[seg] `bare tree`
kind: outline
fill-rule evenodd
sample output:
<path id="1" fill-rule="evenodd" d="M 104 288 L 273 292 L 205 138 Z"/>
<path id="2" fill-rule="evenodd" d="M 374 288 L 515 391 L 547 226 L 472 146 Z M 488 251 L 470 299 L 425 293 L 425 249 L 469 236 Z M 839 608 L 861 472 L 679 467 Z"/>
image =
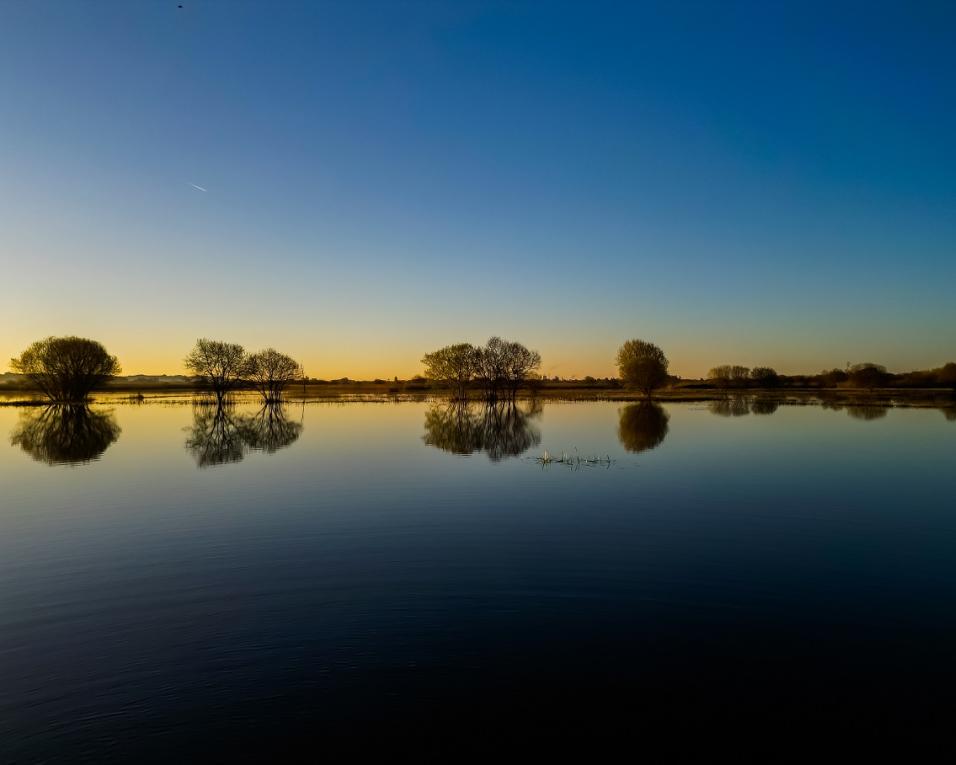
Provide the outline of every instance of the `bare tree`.
<path id="1" fill-rule="evenodd" d="M 636 387 L 650 397 L 655 389 L 662 387 L 668 381 L 668 361 L 663 351 L 653 343 L 638 339 L 632 339 L 625 342 L 618 351 L 616 361 L 622 381 L 626 384 Z"/>
<path id="2" fill-rule="evenodd" d="M 519 342 L 505 342 L 505 362 L 504 367 L 505 379 L 512 401 L 516 398 L 517 392 L 528 379 L 541 365 L 541 357 L 539 353 L 529 349 Z"/>
<path id="3" fill-rule="evenodd" d="M 490 402 L 498 399 L 500 390 L 505 384 L 507 373 L 508 342 L 496 336 L 489 339 L 485 347 L 476 349 L 475 360 L 475 376 L 483 385 L 486 397 Z"/>
<path id="4" fill-rule="evenodd" d="M 447 385 L 453 389 L 455 398 L 461 400 L 465 398 L 467 387 L 475 372 L 477 359 L 476 350 L 470 343 L 460 343 L 446 346 L 424 356 L 422 362 L 425 367 L 425 373 L 428 378 Z"/>
<path id="5" fill-rule="evenodd" d="M 708 375 L 708 379 L 715 382 L 721 387 L 726 387 L 729 383 L 731 375 L 731 369 L 730 365 L 719 365 L 709 370 Z"/>
<path id="6" fill-rule="evenodd" d="M 246 353 L 241 345 L 201 338 L 197 341 L 195 346 L 184 361 L 185 367 L 199 378 L 221 399 L 230 391 L 236 388 L 241 382 L 246 363 Z"/>
<path id="7" fill-rule="evenodd" d="M 722 387 L 727 387 L 732 384 L 736 386 L 745 385 L 750 375 L 750 368 L 739 365 L 721 365 L 711 369 L 708 374 L 708 378 L 716 382 Z"/>
<path id="8" fill-rule="evenodd" d="M 17 358 L 11 359 L 10 366 L 14 371 L 25 375 L 45 396 L 58 403 L 84 402 L 93 390 L 121 371 L 117 358 L 110 355 L 100 343 L 92 340 L 71 336 L 67 337 L 51 337 L 35 342 Z"/>
<path id="9" fill-rule="evenodd" d="M 294 382 L 303 378 L 303 371 L 301 365 L 288 355 L 279 352 L 271 347 L 247 357 L 242 376 L 253 384 L 263 397 L 266 403 L 273 403 L 281 401 L 283 393 L 286 387 Z"/>

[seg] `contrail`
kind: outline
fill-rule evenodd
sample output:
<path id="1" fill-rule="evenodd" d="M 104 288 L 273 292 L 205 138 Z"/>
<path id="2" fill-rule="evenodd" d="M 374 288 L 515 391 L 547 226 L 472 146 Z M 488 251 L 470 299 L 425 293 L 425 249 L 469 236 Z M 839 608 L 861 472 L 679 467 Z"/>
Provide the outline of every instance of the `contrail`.
<path id="1" fill-rule="evenodd" d="M 195 189 L 200 191 L 203 192 L 207 192 L 207 189 L 192 183 L 187 184 L 189 185 Z"/>

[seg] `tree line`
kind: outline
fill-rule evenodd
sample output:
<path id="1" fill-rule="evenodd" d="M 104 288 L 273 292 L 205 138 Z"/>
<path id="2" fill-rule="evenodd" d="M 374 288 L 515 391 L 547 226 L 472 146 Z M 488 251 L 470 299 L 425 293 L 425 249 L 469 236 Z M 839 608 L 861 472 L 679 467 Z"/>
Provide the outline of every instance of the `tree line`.
<path id="1" fill-rule="evenodd" d="M 464 399 L 467 391 L 472 385 L 478 386 L 488 401 L 496 401 L 500 398 L 514 399 L 518 392 L 541 365 L 541 355 L 518 342 L 507 341 L 499 337 L 492 337 L 485 346 L 477 347 L 467 343 L 459 343 L 447 346 L 425 355 L 422 360 L 427 377 L 446 385 L 452 390 L 455 398 Z"/>
<path id="2" fill-rule="evenodd" d="M 849 365 L 844 369 L 825 370 L 817 375 L 781 375 L 769 366 L 719 365 L 710 370 L 707 380 L 699 383 L 682 381 L 668 373 L 669 361 L 661 348 L 648 340 L 630 339 L 623 343 L 616 356 L 620 384 L 640 391 L 650 398 L 655 391 L 678 382 L 685 387 L 749 388 L 798 387 L 847 387 L 871 389 L 883 387 L 956 387 L 956 363 L 950 362 L 937 369 L 892 375 L 884 366 L 870 362 Z M 482 346 L 459 342 L 425 354 L 421 361 L 427 378 L 451 390 L 453 399 L 463 400 L 475 389 L 488 401 L 514 400 L 521 389 L 540 380 L 541 355 L 520 343 L 495 336 Z M 42 393 L 56 403 L 84 402 L 91 392 L 122 372 L 119 362 L 98 341 L 70 336 L 48 338 L 35 342 L 10 362 L 11 369 L 25 376 Z M 301 363 L 272 347 L 250 354 L 239 344 L 200 338 L 184 360 L 184 365 L 203 387 L 222 400 L 235 389 L 256 389 L 266 403 L 279 402 L 289 385 L 306 379 Z"/>
<path id="3" fill-rule="evenodd" d="M 280 401 L 286 388 L 291 384 L 304 378 L 302 365 L 291 357 L 272 348 L 249 354 L 241 345 L 201 338 L 184 360 L 184 366 L 197 377 L 220 399 L 224 398 L 229 392 L 241 387 L 252 387 L 260 393 L 266 403 L 274 403 Z"/>
<path id="4" fill-rule="evenodd" d="M 91 392 L 122 372 L 116 357 L 109 354 L 100 342 L 68 335 L 68 337 L 51 337 L 35 342 L 10 362 L 11 369 L 25 376 L 50 400 L 59 403 L 81 403 L 87 400 Z M 272 348 L 249 354 L 241 345 L 203 338 L 198 340 L 184 360 L 185 367 L 197 377 L 200 385 L 215 394 L 220 401 L 231 391 L 242 387 L 257 389 L 266 404 L 279 402 L 286 388 L 304 377 L 302 366 L 293 358 Z"/>
<path id="5" fill-rule="evenodd" d="M 887 387 L 912 388 L 926 388 L 939 387 L 956 389 L 956 363 L 950 362 L 936 369 L 915 371 L 893 374 L 883 365 L 871 362 L 848 364 L 844 369 L 834 368 L 815 375 L 780 375 L 772 367 L 749 367 L 738 365 L 721 365 L 713 368 L 708 372 L 707 383 L 711 386 L 723 389 L 736 388 L 770 388 L 783 387 L 806 388 L 837 388 L 841 387 L 870 390 Z"/>

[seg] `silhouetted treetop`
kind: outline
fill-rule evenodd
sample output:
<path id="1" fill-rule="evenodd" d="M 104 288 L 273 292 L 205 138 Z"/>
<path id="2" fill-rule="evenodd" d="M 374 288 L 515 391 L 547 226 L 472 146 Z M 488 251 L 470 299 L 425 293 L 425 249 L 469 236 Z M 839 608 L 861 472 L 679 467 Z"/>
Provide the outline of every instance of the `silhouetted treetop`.
<path id="1" fill-rule="evenodd" d="M 301 365 L 294 359 L 271 348 L 247 356 L 242 372 L 242 377 L 248 380 L 260 393 L 268 404 L 280 401 L 283 393 L 288 385 L 302 378 L 304 374 Z"/>
<path id="2" fill-rule="evenodd" d="M 71 402 L 76 403 L 84 401 L 93 390 L 121 371 L 117 358 L 110 355 L 99 342 L 74 336 L 64 337 L 51 337 L 35 342 L 17 358 L 11 359 L 11 369 L 24 375 L 43 393 L 53 401 L 62 403 Z"/>
<path id="3" fill-rule="evenodd" d="M 221 397 L 240 384 L 245 370 L 246 358 L 245 351 L 241 345 L 201 338 L 197 341 L 195 346 L 185 359 L 184 364 L 187 369 L 202 380 L 217 396 Z"/>
<path id="4" fill-rule="evenodd" d="M 950 361 L 937 371 L 936 377 L 939 384 L 956 389 L 956 363 Z"/>
<path id="5" fill-rule="evenodd" d="M 770 387 L 776 386 L 779 382 L 779 376 L 776 370 L 770 367 L 754 367 L 750 372 L 750 379 L 759 386 Z"/>
<path id="6" fill-rule="evenodd" d="M 425 355 L 422 360 L 428 377 L 451 387 L 458 399 L 464 398 L 468 385 L 473 381 L 480 384 L 487 399 L 493 402 L 506 393 L 513 401 L 522 386 L 526 384 L 541 364 L 541 355 L 518 342 L 504 340 L 493 336 L 483 348 L 464 343 L 447 346 Z"/>
<path id="7" fill-rule="evenodd" d="M 465 397 L 467 387 L 475 373 L 477 366 L 477 349 L 469 343 L 458 343 L 441 348 L 434 352 L 425 354 L 422 360 L 428 378 L 452 387 L 456 398 L 461 399 Z"/>
<path id="8" fill-rule="evenodd" d="M 616 361 L 622 381 L 626 384 L 637 388 L 649 396 L 657 389 L 666 384 L 668 380 L 668 361 L 663 351 L 653 343 L 638 339 L 629 339 L 621 346 L 617 353 Z"/>
<path id="9" fill-rule="evenodd" d="M 849 381 L 851 385 L 863 388 L 872 389 L 886 385 L 890 381 L 891 377 L 885 366 L 869 362 L 864 362 L 851 367 L 849 371 Z"/>

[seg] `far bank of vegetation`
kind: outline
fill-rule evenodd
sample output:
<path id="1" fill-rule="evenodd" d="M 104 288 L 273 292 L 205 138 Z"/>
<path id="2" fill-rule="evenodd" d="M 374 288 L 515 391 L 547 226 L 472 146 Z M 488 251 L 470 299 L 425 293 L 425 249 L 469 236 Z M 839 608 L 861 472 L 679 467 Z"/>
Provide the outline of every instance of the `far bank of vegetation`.
<path id="1" fill-rule="evenodd" d="M 94 390 L 136 393 L 206 391 L 221 400 L 236 391 L 257 391 L 265 403 L 278 403 L 285 397 L 333 397 L 341 395 L 446 395 L 457 400 L 513 401 L 520 396 L 572 398 L 653 398 L 702 400 L 747 391 L 791 393 L 915 396 L 956 394 L 956 361 L 933 369 L 893 373 L 878 363 L 864 362 L 805 375 L 783 375 L 768 366 L 718 365 L 703 379 L 685 379 L 671 374 L 664 350 L 650 342 L 634 338 L 623 343 L 616 354 L 618 377 L 563 378 L 541 374 L 542 356 L 521 343 L 493 336 L 483 347 L 461 342 L 426 353 L 422 359 L 423 374 L 407 379 L 352 380 L 346 377 L 332 380 L 309 378 L 297 360 L 271 348 L 250 354 L 239 344 L 200 338 L 183 362 L 190 375 L 120 377 L 120 362 L 97 341 L 75 337 L 52 337 L 36 342 L 9 363 L 15 375 L 0 384 L 0 392 L 41 393 L 47 400 L 62 404 L 84 403 Z"/>

